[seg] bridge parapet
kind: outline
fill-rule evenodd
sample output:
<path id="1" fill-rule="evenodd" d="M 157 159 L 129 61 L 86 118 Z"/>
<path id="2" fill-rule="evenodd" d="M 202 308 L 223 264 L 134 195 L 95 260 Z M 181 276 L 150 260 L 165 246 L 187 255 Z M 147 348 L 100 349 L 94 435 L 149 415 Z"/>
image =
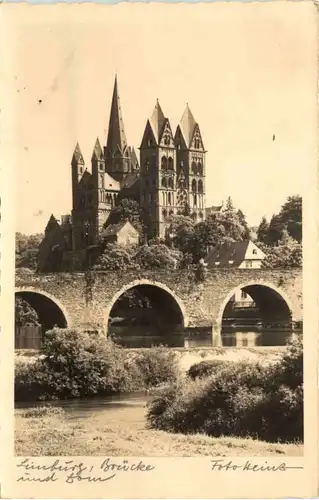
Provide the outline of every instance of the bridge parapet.
<path id="1" fill-rule="evenodd" d="M 133 286 L 147 282 L 150 286 L 161 287 L 168 292 L 179 305 L 183 313 L 185 325 L 194 326 L 209 326 L 220 323 L 224 307 L 235 290 L 246 286 L 259 285 L 270 289 L 282 296 L 287 303 L 295 320 L 302 320 L 302 271 L 298 269 L 215 269 L 207 272 L 207 276 L 203 282 L 199 282 L 192 270 L 173 270 L 119 271 L 113 271 L 81 273 L 65 273 L 39 274 L 16 271 L 16 290 L 28 290 L 38 293 L 44 292 L 63 305 L 73 326 L 80 326 L 88 322 L 105 327 L 111 307 L 122 292 Z"/>

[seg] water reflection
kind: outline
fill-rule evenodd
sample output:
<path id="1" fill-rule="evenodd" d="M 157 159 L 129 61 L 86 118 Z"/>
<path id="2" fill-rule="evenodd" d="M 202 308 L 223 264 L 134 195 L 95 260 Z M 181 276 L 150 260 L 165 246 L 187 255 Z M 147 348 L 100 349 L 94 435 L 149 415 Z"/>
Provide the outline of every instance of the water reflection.
<path id="1" fill-rule="evenodd" d="M 224 328 L 221 334 L 221 345 L 227 347 L 245 347 L 268 346 L 283 346 L 293 340 L 297 339 L 301 332 L 297 333 L 289 329 L 252 329 L 247 330 L 241 329 L 230 329 Z M 169 347 L 193 348 L 206 347 L 212 347 L 213 345 L 211 332 L 208 330 L 205 332 L 190 334 L 189 333 L 158 336 L 134 336 L 130 337 L 114 338 L 114 341 L 123 347 L 130 348 L 154 347 L 162 345 Z"/>

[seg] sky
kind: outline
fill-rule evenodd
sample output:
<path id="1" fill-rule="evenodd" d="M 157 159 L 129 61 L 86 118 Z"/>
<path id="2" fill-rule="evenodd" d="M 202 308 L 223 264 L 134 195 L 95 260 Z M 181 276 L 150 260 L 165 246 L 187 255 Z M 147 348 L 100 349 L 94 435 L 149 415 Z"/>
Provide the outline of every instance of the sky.
<path id="1" fill-rule="evenodd" d="M 17 13 L 10 9 L 12 84 L 15 94 L 16 230 L 26 233 L 42 232 L 51 213 L 58 217 L 71 212 L 71 157 L 78 140 L 88 168 L 96 137 L 105 145 L 115 73 L 117 75 L 127 140 L 135 149 L 139 147 L 147 119 L 151 114 L 158 98 L 164 113 L 170 120 L 174 132 L 187 103 L 199 124 L 206 149 L 206 206 L 219 204 L 230 195 L 235 205 L 245 213 L 250 224 L 257 225 L 264 214 L 269 218 L 278 211 L 289 195 L 306 195 L 309 185 L 307 172 L 315 168 L 316 156 L 316 30 L 314 13 L 297 2 L 243 3 L 218 3 L 197 5 L 125 4 L 110 6 L 67 5 L 63 11 L 54 6 L 36 7 L 31 14 L 29 6 Z"/>

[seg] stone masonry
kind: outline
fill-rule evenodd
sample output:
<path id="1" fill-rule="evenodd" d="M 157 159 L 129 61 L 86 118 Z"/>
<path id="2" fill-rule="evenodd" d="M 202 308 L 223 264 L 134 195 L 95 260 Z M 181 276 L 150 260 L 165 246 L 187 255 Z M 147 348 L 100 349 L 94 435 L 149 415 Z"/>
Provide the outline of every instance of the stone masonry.
<path id="1" fill-rule="evenodd" d="M 219 335 L 224 308 L 236 289 L 245 287 L 252 292 L 253 299 L 257 301 L 261 299 L 267 302 L 273 297 L 284 300 L 290 310 L 293 321 L 302 321 L 302 272 L 298 269 L 252 269 L 232 270 L 221 269 L 208 272 L 204 282 L 198 282 L 192 271 L 165 271 L 121 272 L 67 273 L 56 273 L 44 275 L 22 274 L 17 273 L 16 280 L 16 292 L 22 291 L 41 294 L 52 300 L 64 314 L 68 326 L 81 327 L 90 324 L 107 331 L 108 318 L 113 305 L 123 292 L 137 285 L 147 284 L 164 289 L 179 306 L 182 314 L 184 327 L 212 327 L 212 331 Z"/>

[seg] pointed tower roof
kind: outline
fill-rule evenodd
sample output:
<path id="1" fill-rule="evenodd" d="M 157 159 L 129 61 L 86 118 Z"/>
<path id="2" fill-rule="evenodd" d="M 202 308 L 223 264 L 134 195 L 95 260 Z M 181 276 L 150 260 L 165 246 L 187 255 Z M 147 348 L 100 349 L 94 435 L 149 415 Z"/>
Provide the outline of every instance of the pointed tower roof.
<path id="1" fill-rule="evenodd" d="M 45 233 L 46 233 L 50 232 L 53 228 L 60 227 L 60 226 L 57 220 L 53 214 L 51 214 L 51 215 L 45 229 Z"/>
<path id="2" fill-rule="evenodd" d="M 186 107 L 180 122 L 180 127 L 186 143 L 187 147 L 189 147 L 191 143 L 193 136 L 194 131 L 196 124 L 196 122 L 192 113 L 187 103 Z"/>
<path id="3" fill-rule="evenodd" d="M 126 135 L 125 135 L 123 118 L 122 113 L 118 89 L 117 76 L 115 76 L 115 80 L 114 85 L 109 124 L 107 142 L 106 146 L 110 153 L 113 153 L 117 147 L 123 152 L 127 145 Z"/>
<path id="4" fill-rule="evenodd" d="M 159 140 L 159 136 L 161 132 L 165 119 L 166 119 L 159 103 L 158 98 L 154 109 L 154 110 L 150 119 L 150 123 L 156 140 L 158 141 Z"/>
<path id="5" fill-rule="evenodd" d="M 98 137 L 96 140 L 96 141 L 93 152 L 92 156 L 92 160 L 94 158 L 98 160 L 102 158 L 103 156 L 103 151 Z"/>
<path id="6" fill-rule="evenodd" d="M 84 160 L 78 141 L 75 147 L 72 159 L 76 161 L 76 163 L 80 163 L 84 164 Z"/>
<path id="7" fill-rule="evenodd" d="M 138 165 L 138 161 L 136 153 L 134 147 L 132 147 L 131 152 L 131 159 L 134 167 L 135 166 L 137 169 Z"/>

